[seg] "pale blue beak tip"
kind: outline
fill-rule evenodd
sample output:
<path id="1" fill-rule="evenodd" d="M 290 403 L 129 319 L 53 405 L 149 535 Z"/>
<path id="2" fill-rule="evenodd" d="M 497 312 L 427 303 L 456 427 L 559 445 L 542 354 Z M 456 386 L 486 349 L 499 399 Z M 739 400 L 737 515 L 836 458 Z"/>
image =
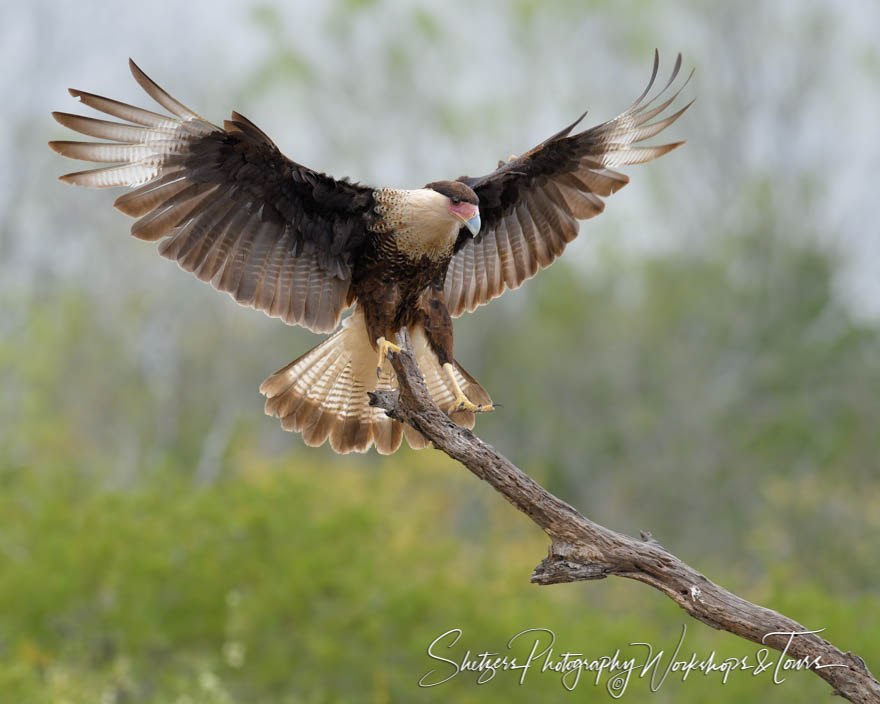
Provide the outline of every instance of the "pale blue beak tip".
<path id="1" fill-rule="evenodd" d="M 480 215 L 478 214 L 465 222 L 465 224 L 473 236 L 475 236 L 479 233 L 481 226 L 481 222 Z"/>

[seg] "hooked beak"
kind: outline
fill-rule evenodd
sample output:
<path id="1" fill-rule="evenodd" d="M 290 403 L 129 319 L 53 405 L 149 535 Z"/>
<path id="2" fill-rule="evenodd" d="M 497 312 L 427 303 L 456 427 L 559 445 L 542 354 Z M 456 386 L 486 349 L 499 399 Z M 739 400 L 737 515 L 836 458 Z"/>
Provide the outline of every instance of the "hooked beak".
<path id="1" fill-rule="evenodd" d="M 468 203 L 462 203 L 452 207 L 451 211 L 468 229 L 471 233 L 475 237 L 480 231 L 481 223 L 479 208 L 475 205 Z"/>
<path id="2" fill-rule="evenodd" d="M 480 216 L 478 211 L 473 217 L 465 221 L 466 226 L 473 236 L 475 236 L 479 233 L 481 226 L 481 221 Z"/>

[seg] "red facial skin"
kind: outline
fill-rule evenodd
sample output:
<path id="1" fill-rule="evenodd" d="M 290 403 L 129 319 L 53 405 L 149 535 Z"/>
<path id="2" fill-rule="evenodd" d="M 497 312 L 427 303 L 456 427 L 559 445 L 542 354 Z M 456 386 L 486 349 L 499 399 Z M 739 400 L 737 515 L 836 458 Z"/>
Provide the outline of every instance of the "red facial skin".
<path id="1" fill-rule="evenodd" d="M 450 205 L 450 212 L 463 222 L 466 222 L 475 216 L 479 214 L 479 207 L 470 203 L 460 202 L 460 203 Z"/>

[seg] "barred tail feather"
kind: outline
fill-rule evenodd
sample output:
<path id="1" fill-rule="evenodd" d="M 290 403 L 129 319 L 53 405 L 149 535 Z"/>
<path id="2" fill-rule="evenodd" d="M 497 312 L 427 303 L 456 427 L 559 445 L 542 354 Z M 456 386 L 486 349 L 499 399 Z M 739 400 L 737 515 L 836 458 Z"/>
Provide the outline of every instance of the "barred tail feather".
<path id="1" fill-rule="evenodd" d="M 411 335 L 418 365 L 424 376 L 428 390 L 435 402 L 442 410 L 447 411 L 455 400 L 455 392 L 446 372 L 441 366 L 437 357 L 431 349 L 423 328 L 418 327 L 411 331 Z M 468 399 L 477 404 L 491 405 L 491 398 L 486 391 L 457 361 L 452 360 L 457 383 Z M 475 424 L 475 414 L 468 411 L 460 411 L 451 415 L 452 420 L 464 427 L 471 429 Z"/>
<path id="2" fill-rule="evenodd" d="M 373 444 L 381 454 L 390 454 L 398 449 L 402 436 L 401 424 L 388 417 L 383 410 L 369 406 L 368 391 L 390 389 L 394 384 L 393 371 L 387 366 L 378 379 L 375 372 L 376 353 L 367 336 L 362 311 L 356 310 L 355 314 L 346 319 L 339 330 L 324 341 L 265 380 L 259 388 L 266 397 L 265 410 L 268 415 L 278 417 L 286 430 L 301 432 L 307 445 L 319 446 L 329 439 L 332 449 L 338 453 L 365 452 Z"/>
<path id="3" fill-rule="evenodd" d="M 423 449 L 431 444 L 419 432 L 388 417 L 383 410 L 370 406 L 367 392 L 397 388 L 397 382 L 390 364 L 386 363 L 377 379 L 375 366 L 377 354 L 368 337 L 362 311 L 357 308 L 336 333 L 265 380 L 259 389 L 266 397 L 265 410 L 267 414 L 279 418 L 284 429 L 302 433 L 306 445 L 318 446 L 329 440 L 332 449 L 338 453 L 365 452 L 374 444 L 380 454 L 391 454 L 399 448 L 404 434 L 412 449 Z M 448 410 L 456 396 L 446 373 L 428 344 L 423 328 L 412 329 L 412 337 L 418 363 L 433 398 L 443 410 Z M 492 403 L 486 391 L 456 362 L 456 379 L 467 396 L 476 403 Z M 474 426 L 474 413 L 458 412 L 451 416 L 455 422 L 469 428 Z"/>

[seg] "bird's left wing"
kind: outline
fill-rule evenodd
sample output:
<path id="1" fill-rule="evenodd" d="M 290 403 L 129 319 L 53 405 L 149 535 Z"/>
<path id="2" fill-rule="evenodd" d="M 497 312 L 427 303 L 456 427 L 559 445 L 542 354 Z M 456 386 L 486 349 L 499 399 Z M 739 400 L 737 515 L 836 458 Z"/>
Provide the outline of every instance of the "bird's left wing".
<path id="1" fill-rule="evenodd" d="M 61 124 L 88 136 L 110 141 L 105 143 L 54 141 L 49 146 L 66 157 L 118 165 L 66 174 L 61 181 L 92 187 L 132 186 L 136 187 L 118 198 L 114 205 L 123 212 L 138 219 L 130 231 L 141 240 L 161 241 L 158 252 L 241 303 L 319 333 L 334 330 L 346 305 L 354 265 L 367 239 L 374 206 L 373 189 L 323 174 L 288 159 L 258 127 L 236 112 L 218 128 L 170 96 L 130 61 L 131 72 L 146 92 L 172 115 L 163 115 L 75 89 L 69 92 L 87 105 L 132 125 L 64 113 L 52 113 Z"/>
<path id="2" fill-rule="evenodd" d="M 460 232 L 445 278 L 444 292 L 448 309 L 453 318 L 472 310 L 522 283 L 555 260 L 578 234 L 580 220 L 598 215 L 605 208 L 602 199 L 628 183 L 628 177 L 611 168 L 650 161 L 668 152 L 684 142 L 652 146 L 633 146 L 657 134 L 677 120 L 690 104 L 666 117 L 650 122 L 669 107 L 684 86 L 656 105 L 678 76 L 682 62 L 679 55 L 667 84 L 652 100 L 644 102 L 657 76 L 660 57 L 655 53 L 652 77 L 645 91 L 626 111 L 614 119 L 574 135 L 569 134 L 583 117 L 521 156 L 500 164 L 494 172 L 481 177 L 462 177 L 458 179 L 471 187 L 480 199 L 481 232 L 473 238 L 465 227 Z"/>

